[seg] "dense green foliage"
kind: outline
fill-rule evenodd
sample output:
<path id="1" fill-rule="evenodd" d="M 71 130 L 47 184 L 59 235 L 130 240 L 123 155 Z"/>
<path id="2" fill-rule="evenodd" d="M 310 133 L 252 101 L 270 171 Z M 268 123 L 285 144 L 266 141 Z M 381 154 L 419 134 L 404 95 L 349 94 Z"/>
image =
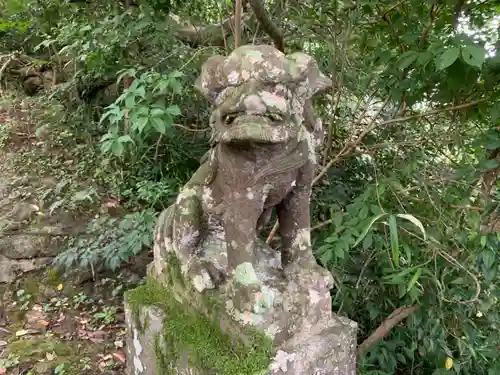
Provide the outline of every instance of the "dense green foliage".
<path id="1" fill-rule="evenodd" d="M 418 308 L 367 351 L 359 362 L 359 374 L 437 374 L 500 375 L 500 232 L 500 100 L 500 4 L 496 1 L 435 0 L 339 1 L 300 2 L 293 0 L 266 1 L 266 10 L 284 35 L 287 52 L 301 49 L 316 56 L 323 70 L 334 78 L 336 89 L 315 103 L 328 133 L 319 158 L 326 172 L 314 187 L 313 206 L 314 245 L 319 261 L 332 271 L 336 281 L 332 309 L 359 322 L 360 344 L 397 308 Z M 64 140 L 86 145 L 76 152 L 89 162 L 82 167 L 107 194 L 122 197 L 143 221 L 128 216 L 130 222 L 97 240 L 108 245 L 77 244 L 60 259 L 73 261 L 107 259 L 109 267 L 142 249 L 139 244 L 152 230 L 141 210 L 159 210 L 167 205 L 198 164 L 198 160 L 207 147 L 208 106 L 192 88 L 202 62 L 210 55 L 232 49 L 233 37 L 216 37 L 187 44 L 170 15 L 175 14 L 188 22 L 213 23 L 231 15 L 233 5 L 224 1 L 175 2 L 144 0 L 134 7 L 111 1 L 68 2 L 61 0 L 0 0 L 0 74 L 1 83 L 18 82 L 8 69 L 12 64 L 48 66 L 61 79 L 37 96 L 46 108 L 58 108 L 58 122 L 45 119 L 39 123 Z M 244 23 L 243 42 L 272 43 L 252 16 Z M 121 245 L 109 245 L 109 240 L 128 244 L 120 255 Z M 123 81 L 135 77 L 130 87 L 123 89 Z M 452 369 L 444 368 L 453 358 Z M 137 234 L 137 244 L 129 239 Z"/>

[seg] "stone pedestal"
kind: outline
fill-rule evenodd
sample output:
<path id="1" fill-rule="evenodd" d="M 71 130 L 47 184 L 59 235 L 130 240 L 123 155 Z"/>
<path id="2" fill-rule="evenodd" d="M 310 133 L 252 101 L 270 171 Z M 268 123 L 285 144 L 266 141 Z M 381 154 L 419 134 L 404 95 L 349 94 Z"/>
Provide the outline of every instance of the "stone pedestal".
<path id="1" fill-rule="evenodd" d="M 310 282 L 317 276 L 309 274 L 310 280 L 304 279 L 302 285 L 274 276 L 272 262 L 260 262 L 257 272 L 264 281 L 262 290 L 267 290 L 268 303 L 257 313 L 249 311 L 239 311 L 234 306 L 233 287 L 230 282 L 216 290 L 205 290 L 201 293 L 182 278 L 177 260 L 172 257 L 166 261 L 166 267 L 158 274 L 152 265 L 147 282 L 126 294 L 125 309 L 128 332 L 127 353 L 128 375 L 274 375 L 356 375 L 356 323 L 345 318 L 333 316 L 331 312 L 331 299 L 325 285 Z"/>

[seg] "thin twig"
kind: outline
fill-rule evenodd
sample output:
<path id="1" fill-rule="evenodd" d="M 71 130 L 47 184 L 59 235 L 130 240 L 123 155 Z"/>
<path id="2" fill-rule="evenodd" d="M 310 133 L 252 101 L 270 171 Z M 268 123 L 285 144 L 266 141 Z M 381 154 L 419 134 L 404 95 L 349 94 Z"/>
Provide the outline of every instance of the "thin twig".
<path id="1" fill-rule="evenodd" d="M 196 132 L 205 132 L 210 130 L 210 128 L 195 129 L 191 128 L 188 127 L 180 124 L 173 124 L 173 126 L 181 128 L 187 131 Z"/>
<path id="2" fill-rule="evenodd" d="M 378 126 L 382 126 L 394 123 L 402 122 L 410 120 L 417 119 L 423 117 L 432 116 L 444 112 L 457 110 L 471 107 L 482 102 L 486 101 L 486 99 L 482 99 L 474 101 L 455 106 L 447 107 L 429 111 L 419 114 L 403 117 L 396 118 L 389 120 L 384 121 L 376 125 Z"/>
<path id="3" fill-rule="evenodd" d="M 448 206 L 455 209 L 460 210 L 465 210 L 481 212 L 484 211 L 484 208 L 475 206 L 463 206 L 459 205 L 449 204 Z M 405 199 L 418 202 L 425 202 L 425 199 L 421 198 L 415 197 L 406 196 Z M 416 186 L 413 188 L 421 188 L 420 186 Z"/>
<path id="4" fill-rule="evenodd" d="M 476 286 L 476 290 L 475 294 L 472 299 L 464 300 L 449 300 L 442 296 L 441 295 L 442 300 L 449 303 L 470 304 L 478 301 L 481 291 L 481 287 L 480 283 L 478 279 L 475 275 L 459 262 L 452 256 L 438 249 L 436 249 L 439 255 L 452 264 L 462 269 L 473 279 Z"/>
<path id="5" fill-rule="evenodd" d="M 311 231 L 319 229 L 332 223 L 333 221 L 333 219 L 330 219 L 319 223 L 312 227 L 311 226 Z"/>
<path id="6" fill-rule="evenodd" d="M 406 1 L 402 0 L 404 1 L 401 1 L 395 4 L 390 7 L 383 13 L 382 18 L 386 17 L 387 14 L 391 11 L 403 4 Z"/>
<path id="7" fill-rule="evenodd" d="M 433 247 L 434 252 L 438 254 L 450 263 L 462 269 L 473 279 L 476 286 L 476 290 L 475 294 L 473 298 L 468 300 L 449 300 L 444 297 L 441 291 L 441 299 L 446 302 L 451 303 L 467 304 L 471 304 L 478 301 L 479 296 L 481 292 L 481 286 L 479 281 L 477 277 L 457 260 L 452 256 L 440 250 L 439 248 L 442 244 L 431 236 L 430 241 L 439 247 Z M 400 228 L 405 232 L 410 235 L 424 242 L 425 242 L 425 239 L 418 235 L 409 231 L 404 228 Z"/>
<path id="8" fill-rule="evenodd" d="M 329 161 L 316 177 L 314 179 L 312 183 L 314 186 L 318 182 L 337 161 L 342 157 L 350 153 L 363 139 L 370 131 L 374 129 L 376 125 L 375 122 L 378 117 L 383 110 L 389 102 L 390 98 L 388 98 L 383 104 L 372 118 L 370 122 L 362 133 L 358 137 L 355 141 L 351 143 L 347 143 L 343 148 L 333 159 Z"/>

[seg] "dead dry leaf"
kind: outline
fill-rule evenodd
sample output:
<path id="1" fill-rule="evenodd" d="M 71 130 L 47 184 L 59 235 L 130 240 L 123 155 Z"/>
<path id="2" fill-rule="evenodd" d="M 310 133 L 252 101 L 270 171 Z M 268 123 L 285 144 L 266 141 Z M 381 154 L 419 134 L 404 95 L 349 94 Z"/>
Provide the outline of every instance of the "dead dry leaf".
<path id="1" fill-rule="evenodd" d="M 56 354 L 54 352 L 50 353 L 47 352 L 46 355 L 46 359 L 49 361 L 51 361 L 55 359 L 56 358 Z"/>
<path id="2" fill-rule="evenodd" d="M 38 327 L 42 326 L 44 327 L 48 326 L 48 322 L 46 322 L 46 315 L 43 311 L 43 307 L 39 305 L 34 305 L 32 309 L 26 313 L 25 318 L 27 327 L 34 327 L 38 326 Z"/>
<path id="3" fill-rule="evenodd" d="M 113 357 L 122 363 L 125 363 L 126 361 L 125 355 L 120 351 L 113 353 Z"/>
<path id="4" fill-rule="evenodd" d="M 16 331 L 15 335 L 17 336 L 15 337 L 20 337 L 25 335 L 29 333 L 28 330 L 24 330 L 25 329 L 17 331 Z"/>

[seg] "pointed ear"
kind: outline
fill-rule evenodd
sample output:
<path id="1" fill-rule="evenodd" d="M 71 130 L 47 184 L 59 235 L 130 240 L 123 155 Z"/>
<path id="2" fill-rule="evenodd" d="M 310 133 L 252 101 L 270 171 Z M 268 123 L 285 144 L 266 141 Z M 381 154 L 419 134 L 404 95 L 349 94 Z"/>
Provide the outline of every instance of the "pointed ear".
<path id="1" fill-rule="evenodd" d="M 194 86 L 211 104 L 223 88 L 225 83 L 221 81 L 222 76 L 223 78 L 222 71 L 223 65 L 226 57 L 219 55 L 215 55 L 207 59 L 203 64 L 201 68 L 201 75 L 197 78 Z"/>
<path id="2" fill-rule="evenodd" d="M 288 59 L 295 63 L 302 77 L 302 86 L 307 90 L 307 100 L 316 94 L 320 93 L 333 86 L 333 81 L 321 72 L 315 59 L 311 56 L 301 52 L 296 52 L 286 56 Z"/>

